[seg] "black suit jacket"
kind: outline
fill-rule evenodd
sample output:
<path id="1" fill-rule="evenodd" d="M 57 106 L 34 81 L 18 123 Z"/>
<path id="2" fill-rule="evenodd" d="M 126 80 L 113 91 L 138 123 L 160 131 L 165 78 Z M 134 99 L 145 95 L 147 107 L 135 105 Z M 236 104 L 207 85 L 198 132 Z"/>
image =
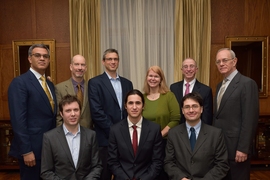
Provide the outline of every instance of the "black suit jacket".
<path id="1" fill-rule="evenodd" d="M 108 143 L 110 127 L 120 121 L 122 116 L 123 119 L 127 117 L 127 113 L 124 107 L 124 100 L 126 95 L 129 91 L 133 89 L 132 82 L 122 77 L 120 77 L 121 84 L 122 88 L 122 109 L 120 109 L 116 95 L 112 85 L 105 71 L 103 74 L 95 77 L 89 80 L 88 85 L 88 96 L 90 105 L 91 113 L 92 120 L 94 124 L 94 128 L 97 134 L 97 139 L 100 146 L 108 146 Z"/>
<path id="2" fill-rule="evenodd" d="M 187 177 L 193 180 L 205 179 L 206 180 L 220 180 L 224 178 L 229 170 L 227 149 L 221 129 L 216 128 L 203 123 L 202 122 L 201 127 L 193 152 L 191 149 L 190 143 L 187 131 L 186 124 L 184 123 L 174 128 L 169 131 L 166 149 L 166 156 L 164 162 L 164 168 L 167 173 L 172 180 L 179 180 L 185 177 Z"/>
<path id="3" fill-rule="evenodd" d="M 222 82 L 218 84 L 214 104 L 214 116 L 213 125 L 217 127 L 222 129 L 225 137 L 225 141 L 227 145 L 230 160 L 234 161 L 236 153 L 236 149 L 250 155 L 252 148 L 252 142 L 255 134 L 258 121 L 259 117 L 259 97 L 258 88 L 256 82 L 248 77 L 244 76 L 238 72 L 232 80 L 225 91 L 223 96 L 221 100 L 219 110 L 217 110 L 217 96 Z"/>
<path id="4" fill-rule="evenodd" d="M 108 166 L 114 176 L 114 180 L 123 180 L 132 179 L 133 177 L 137 179 L 154 180 L 157 178 L 162 168 L 163 156 L 162 139 L 160 126 L 153 122 L 143 119 L 142 124 L 142 129 L 138 148 L 135 158 L 134 156 L 131 139 L 128 126 L 127 119 L 122 120 L 122 121 L 111 127 L 108 151 Z"/>
<path id="5" fill-rule="evenodd" d="M 50 180 L 52 179 L 56 180 L 60 179 L 71 180 L 88 180 L 99 179 L 101 174 L 102 168 L 101 162 L 99 158 L 98 146 L 96 140 L 96 133 L 93 131 L 82 126 L 80 126 L 81 135 L 80 136 L 80 145 L 79 156 L 77 164 L 77 167 L 75 167 L 69 147 L 66 139 L 62 125 L 44 134 L 43 141 L 42 155 L 41 166 L 41 175 L 42 179 L 46 179 Z"/>
<path id="6" fill-rule="evenodd" d="M 42 144 L 43 133 L 44 133 L 56 127 L 56 117 L 57 109 L 55 91 L 53 83 L 47 80 L 47 83 L 50 89 L 55 103 L 54 112 L 52 109 L 49 100 L 40 83 L 34 74 L 29 70 L 27 72 L 13 79 L 9 87 L 8 92 L 8 96 L 10 115 L 13 132 L 14 134 L 9 155 L 21 159 L 24 157 L 21 155 L 28 153 L 32 151 L 34 153 L 36 160 L 40 160 L 41 156 L 41 152 Z"/>
<path id="7" fill-rule="evenodd" d="M 213 101 L 212 90 L 210 87 L 203 84 L 196 80 L 192 92 L 196 92 L 200 94 L 202 96 L 203 100 L 203 112 L 201 116 L 202 121 L 207 124 L 212 125 L 213 115 Z M 181 102 L 183 97 L 183 85 L 184 81 L 180 81 L 175 83 L 170 86 L 170 90 L 174 93 L 176 97 L 180 107 L 181 117 L 180 123 L 184 123 L 186 120 L 182 112 Z"/>

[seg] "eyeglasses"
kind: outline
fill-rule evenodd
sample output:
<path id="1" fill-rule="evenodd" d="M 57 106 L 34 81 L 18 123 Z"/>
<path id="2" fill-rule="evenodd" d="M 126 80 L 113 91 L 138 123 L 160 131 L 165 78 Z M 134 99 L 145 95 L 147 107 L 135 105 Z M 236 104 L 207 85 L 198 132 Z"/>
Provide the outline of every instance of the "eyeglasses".
<path id="1" fill-rule="evenodd" d="M 117 61 L 119 61 L 119 58 L 105 58 L 105 60 L 112 61 L 112 60 Z"/>
<path id="2" fill-rule="evenodd" d="M 187 105 L 182 108 L 185 110 L 190 110 L 191 107 L 193 111 L 194 110 L 197 110 L 200 106 L 196 104 L 195 104 L 191 106 Z"/>
<path id="3" fill-rule="evenodd" d="M 218 65 L 222 62 L 224 64 L 226 64 L 229 60 L 233 60 L 235 58 L 228 59 L 224 58 L 226 59 L 216 60 L 216 64 Z"/>
<path id="4" fill-rule="evenodd" d="M 50 57 L 50 55 L 48 54 L 42 54 L 44 55 L 37 53 L 33 54 L 30 54 L 33 56 L 37 58 L 41 58 L 43 56 L 44 59 L 49 59 Z"/>
<path id="5" fill-rule="evenodd" d="M 186 70 L 189 68 L 192 69 L 196 68 L 196 65 L 192 65 L 188 66 L 189 65 L 185 65 L 181 67 Z"/>

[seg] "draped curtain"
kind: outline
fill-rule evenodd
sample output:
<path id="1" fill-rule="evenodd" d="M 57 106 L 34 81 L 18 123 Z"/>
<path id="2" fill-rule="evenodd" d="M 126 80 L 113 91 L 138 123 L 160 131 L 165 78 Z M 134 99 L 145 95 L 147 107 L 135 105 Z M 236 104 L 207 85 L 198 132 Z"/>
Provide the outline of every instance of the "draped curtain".
<path id="1" fill-rule="evenodd" d="M 194 58 L 197 62 L 199 69 L 197 77 L 202 83 L 209 84 L 210 64 L 211 26 L 211 19 L 210 0 L 90 0 L 69 0 L 70 6 L 70 25 L 71 55 L 80 54 L 86 57 L 88 65 L 88 70 L 87 79 L 99 74 L 103 70 L 101 64 L 101 56 L 106 49 L 110 48 L 114 48 L 119 51 L 120 61 L 118 73 L 132 81 L 135 88 L 142 89 L 143 84 L 148 67 L 154 65 L 158 65 L 163 69 L 168 85 L 176 81 L 182 80 L 182 74 L 181 70 L 182 62 L 185 58 L 190 57 Z"/>
<path id="2" fill-rule="evenodd" d="M 70 41 L 71 57 L 77 54 L 80 54 L 84 56 L 87 62 L 87 71 L 85 75 L 85 79 L 87 80 L 90 78 L 95 76 L 100 73 L 100 58 L 101 60 L 100 51 L 100 0 L 69 0 L 69 8 L 70 30 Z"/>
<path id="3" fill-rule="evenodd" d="M 202 82 L 209 85 L 210 69 L 211 31 L 211 0 L 176 0 L 175 11 L 175 51 L 174 74 L 174 81 L 182 80 L 182 73 L 180 69 L 182 65 L 182 62 L 185 58 L 190 57 L 196 60 L 199 67 L 199 71 L 197 73 L 197 78 Z"/>
<path id="4" fill-rule="evenodd" d="M 134 87 L 141 90 L 143 85 L 147 70 L 150 66 L 157 65 L 163 69 L 168 84 L 173 83 L 173 72 L 172 74 L 174 58 L 174 0 L 112 0 L 101 0 L 101 53 L 108 48 L 114 48 L 119 51 L 120 61 L 118 71 L 119 74 L 129 79 L 133 82 Z"/>

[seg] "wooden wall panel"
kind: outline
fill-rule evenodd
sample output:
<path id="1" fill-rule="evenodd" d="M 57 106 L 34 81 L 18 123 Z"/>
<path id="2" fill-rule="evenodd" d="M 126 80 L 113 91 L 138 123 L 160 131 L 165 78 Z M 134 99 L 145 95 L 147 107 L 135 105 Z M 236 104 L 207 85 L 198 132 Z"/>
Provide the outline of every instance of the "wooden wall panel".
<path id="1" fill-rule="evenodd" d="M 8 87 L 10 83 L 10 80 L 12 80 L 14 76 L 14 72 L 13 69 L 14 69 L 12 57 L 12 46 L 10 45 L 0 45 L 0 83 L 0 101 L 1 99 L 0 106 L 0 119 L 9 119 L 8 101 L 7 90 L 8 92 Z"/>
<path id="2" fill-rule="evenodd" d="M 70 64 L 70 48 L 69 25 L 69 1 L 65 0 L 49 0 L 45 1 L 35 0 L 23 0 L 25 1 L 17 0 L 7 1 L 1 0 L 0 3 L 0 66 L 1 73 L 0 71 L 0 120 L 9 119 L 9 115 L 7 99 L 7 90 L 10 83 L 14 77 L 14 72 L 12 50 L 12 40 L 35 39 L 55 39 L 56 43 L 56 81 L 57 83 L 67 79 L 70 77 L 69 62 Z M 64 71 L 63 68 L 67 68 Z"/>
<path id="3" fill-rule="evenodd" d="M 211 36 L 211 57 L 210 80 L 210 86 L 215 94 L 216 90 L 216 86 L 221 80 L 222 82 L 222 77 L 218 71 L 215 62 L 215 57 L 217 50 L 225 46 L 225 36 L 270 36 L 270 26 L 269 22 L 270 14 L 269 10 L 270 8 L 270 0 L 226 0 L 222 1 L 218 0 L 211 0 L 211 21 L 212 27 Z M 265 99 L 260 99 L 260 114 L 270 114 L 270 78 L 268 78 L 268 91 L 269 97 Z M 270 63 L 268 62 L 268 72 L 270 69 Z M 238 61 L 245 61 L 245 59 L 238 59 Z M 269 61 L 269 49 L 268 51 L 268 61 Z"/>

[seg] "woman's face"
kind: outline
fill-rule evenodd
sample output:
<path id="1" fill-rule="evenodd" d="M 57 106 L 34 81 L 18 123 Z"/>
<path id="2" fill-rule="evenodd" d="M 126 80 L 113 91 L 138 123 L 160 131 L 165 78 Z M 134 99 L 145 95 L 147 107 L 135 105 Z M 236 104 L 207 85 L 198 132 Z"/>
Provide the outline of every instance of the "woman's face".
<path id="1" fill-rule="evenodd" d="M 147 76 L 147 82 L 150 88 L 153 88 L 158 87 L 161 82 L 161 78 L 158 74 L 151 70 L 150 70 Z"/>

